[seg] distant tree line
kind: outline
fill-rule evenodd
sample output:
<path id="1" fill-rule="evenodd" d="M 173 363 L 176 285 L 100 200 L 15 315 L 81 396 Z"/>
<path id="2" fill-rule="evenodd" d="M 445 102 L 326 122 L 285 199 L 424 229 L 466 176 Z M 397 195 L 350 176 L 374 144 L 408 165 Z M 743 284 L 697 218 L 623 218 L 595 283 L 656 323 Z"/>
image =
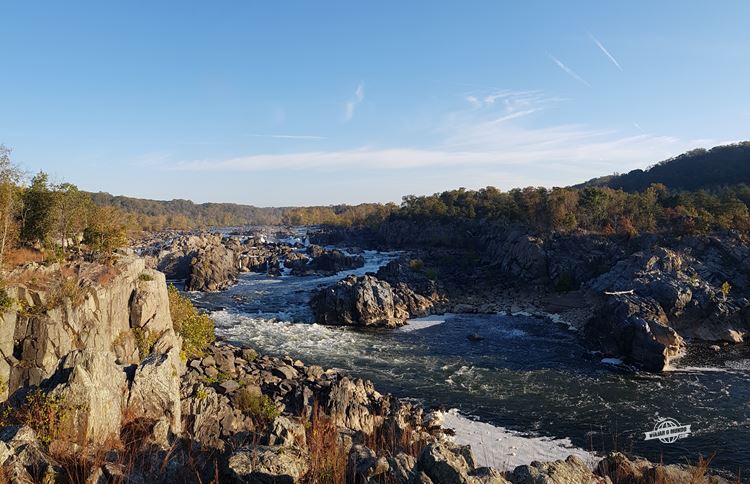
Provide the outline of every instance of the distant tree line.
<path id="1" fill-rule="evenodd" d="M 395 218 L 487 220 L 495 222 L 524 225 L 543 233 L 583 230 L 604 234 L 635 235 L 639 233 L 668 232 L 678 234 L 708 233 L 715 230 L 732 229 L 747 233 L 750 229 L 750 188 L 744 184 L 708 190 L 686 191 L 673 191 L 661 184 L 654 184 L 643 191 L 631 193 L 606 187 L 566 188 L 552 188 L 530 187 L 503 192 L 493 187 L 476 190 L 459 189 L 428 196 L 405 196 L 399 210 L 390 215 Z"/>
<path id="2" fill-rule="evenodd" d="M 191 201 L 178 199 L 169 201 L 163 201 L 143 199 L 121 196 L 114 196 L 108 193 L 100 192 L 89 194 L 95 205 L 102 207 L 114 207 L 128 214 L 132 228 L 148 231 L 157 231 L 167 229 L 183 230 L 200 228 L 238 226 L 245 225 L 276 225 L 281 224 L 283 209 L 278 208 L 268 208 L 228 203 L 210 203 L 196 204 Z"/>
<path id="3" fill-rule="evenodd" d="M 374 203 L 366 203 L 357 205 L 340 205 L 287 208 L 283 209 L 282 222 L 286 225 L 325 225 L 348 226 L 369 226 L 379 224 L 398 209 L 397 205 L 393 203 L 384 204 Z"/>
<path id="4" fill-rule="evenodd" d="M 89 194 L 95 205 L 102 207 L 113 207 L 127 214 L 129 226 L 134 230 L 155 231 L 168 229 L 181 230 L 250 225 L 328 225 L 351 226 L 372 225 L 380 222 L 399 207 L 395 204 L 370 204 L 275 208 L 225 203 L 210 203 L 196 204 L 188 200 L 159 201 L 112 195 L 102 192 Z"/>
<path id="5" fill-rule="evenodd" d="M 40 172 L 32 177 L 29 183 L 24 183 L 25 177 L 20 168 L 11 161 L 11 150 L 0 144 L 0 266 L 6 261 L 9 252 L 19 248 L 28 248 L 42 251 L 48 260 L 62 259 L 72 252 L 84 252 L 92 256 L 109 256 L 126 242 L 127 216 L 113 207 L 97 207 L 89 196 L 70 183 L 51 183 L 45 172 Z"/>
<path id="6" fill-rule="evenodd" d="M 0 257 L 6 247 L 15 243 L 57 247 L 64 252 L 77 236 L 83 236 L 93 250 L 108 252 L 119 243 L 123 229 L 152 231 L 250 225 L 301 225 L 376 226 L 389 220 L 405 218 L 483 220 L 524 225 L 541 232 L 567 232 L 579 229 L 603 234 L 674 233 L 702 233 L 723 229 L 750 230 L 750 187 L 750 141 L 706 150 L 695 150 L 657 164 L 646 171 L 636 170 L 627 174 L 599 178 L 574 187 L 556 188 L 526 187 L 503 192 L 493 186 L 477 190 L 458 189 L 427 196 L 406 196 L 399 207 L 394 203 L 271 208 L 225 203 L 194 203 L 188 200 L 158 201 L 111 195 L 107 193 L 84 193 L 69 183 L 51 184 L 43 172 L 35 176 L 28 185 L 23 185 L 21 173 L 10 161 L 8 148 L 2 147 L 0 162 Z"/>

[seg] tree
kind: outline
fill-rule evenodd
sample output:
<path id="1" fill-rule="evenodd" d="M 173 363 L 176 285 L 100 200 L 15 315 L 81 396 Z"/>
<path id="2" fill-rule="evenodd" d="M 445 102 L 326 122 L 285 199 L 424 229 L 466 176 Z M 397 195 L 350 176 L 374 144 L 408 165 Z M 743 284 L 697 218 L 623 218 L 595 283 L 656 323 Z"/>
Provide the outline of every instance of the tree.
<path id="1" fill-rule="evenodd" d="M 55 197 L 49 186 L 48 177 L 46 173 L 40 171 L 32 180 L 30 185 L 22 194 L 23 208 L 21 219 L 21 240 L 25 243 L 31 245 L 38 243 L 45 245 L 48 243 L 54 228 L 53 208 L 55 203 Z"/>
<path id="2" fill-rule="evenodd" d="M 84 230 L 88 224 L 88 217 L 92 209 L 90 197 L 85 193 L 79 191 L 75 185 L 68 183 L 63 183 L 54 187 L 56 220 L 55 223 L 63 252 L 67 249 L 70 239 Z"/>
<path id="3" fill-rule="evenodd" d="M 107 258 L 113 254 L 115 250 L 123 246 L 127 243 L 126 234 L 126 216 L 119 210 L 112 207 L 96 207 L 92 212 L 88 226 L 84 229 L 84 238 L 83 242 L 88 245 L 93 254 Z"/>
<path id="4" fill-rule="evenodd" d="M 18 187 L 21 179 L 21 170 L 11 162 L 10 156 L 11 150 L 0 143 L 0 268 L 4 262 L 7 247 L 11 246 L 17 236 L 17 229 L 16 218 L 20 204 Z"/>

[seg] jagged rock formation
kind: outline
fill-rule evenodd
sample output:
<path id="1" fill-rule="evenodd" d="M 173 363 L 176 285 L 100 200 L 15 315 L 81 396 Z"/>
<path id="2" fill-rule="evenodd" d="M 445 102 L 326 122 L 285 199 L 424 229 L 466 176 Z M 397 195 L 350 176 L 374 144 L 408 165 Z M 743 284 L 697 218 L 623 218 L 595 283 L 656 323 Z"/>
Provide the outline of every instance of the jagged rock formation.
<path id="1" fill-rule="evenodd" d="M 347 482 L 445 483 L 608 482 L 642 482 L 642 477 L 669 475 L 681 479 L 696 472 L 688 466 L 659 466 L 613 453 L 592 470 L 575 459 L 522 466 L 509 473 L 478 466 L 470 447 L 456 445 L 442 427 L 440 411 L 426 412 L 421 406 L 377 391 L 371 382 L 289 358 L 258 355 L 254 350 L 217 342 L 205 349 L 202 356 L 188 359 L 180 355 L 181 340 L 173 331 L 164 275 L 145 268 L 142 258 L 120 257 L 112 267 L 80 263 L 73 284 L 57 285 L 72 268 L 32 266 L 10 278 L 7 291 L 19 298 L 19 305 L 2 315 L 2 335 L 14 335 L 0 349 L 11 400 L 19 400 L 37 386 L 51 399 L 43 421 L 29 421 L 34 427 L 10 424 L 0 428 L 0 476 L 10 483 L 55 482 L 66 479 L 76 482 L 207 482 L 217 476 L 223 482 L 317 482 L 322 475 L 339 475 Z M 383 277 L 405 277 L 422 290 L 436 290 L 434 285 L 395 263 L 383 271 Z M 712 477 L 704 482 L 723 482 Z"/>
<path id="2" fill-rule="evenodd" d="M 100 353 L 106 352 L 111 362 L 121 366 L 138 363 L 143 355 L 139 354 L 139 340 L 149 340 L 153 350 L 162 351 L 181 346 L 172 327 L 164 275 L 156 271 L 146 268 L 144 260 L 136 257 L 122 257 L 112 266 L 84 263 L 71 267 L 33 265 L 8 275 L 6 293 L 18 303 L 3 313 L 0 320 L 0 380 L 4 383 L 0 397 L 4 400 L 18 389 L 39 385 L 53 377 L 62 364 L 77 370 L 78 362 L 70 355 L 93 347 Z"/>
<path id="3" fill-rule="evenodd" d="M 293 253 L 287 254 L 284 263 L 285 267 L 290 268 L 292 275 L 306 276 L 311 275 L 323 276 L 332 275 L 345 270 L 350 270 L 364 266 L 364 258 L 360 255 L 349 255 L 337 249 L 325 249 L 316 245 L 311 245 L 306 250 L 306 255 L 299 253 Z"/>
<path id="4" fill-rule="evenodd" d="M 320 324 L 341 325 L 394 327 L 401 326 L 411 317 L 419 317 L 428 314 L 433 305 L 433 301 L 415 292 L 404 284 L 394 286 L 370 274 L 360 277 L 350 276 L 329 287 L 320 290 L 312 298 L 310 303 L 314 314 L 315 321 Z"/>
<path id="5" fill-rule="evenodd" d="M 179 386 L 184 367 L 180 359 L 181 341 L 172 328 L 165 278 L 163 274 L 145 267 L 145 260 L 133 257 L 119 257 L 112 266 L 81 262 L 76 265 L 30 266 L 8 275 L 6 292 L 17 301 L 1 316 L 3 339 L 0 343 L 0 377 L 3 383 L 1 397 L 15 407 L 30 406 L 28 419 L 42 428 L 43 435 L 36 435 L 29 429 L 8 430 L 5 446 L 16 447 L 5 456 L 5 469 L 19 482 L 32 482 L 28 477 L 30 470 L 57 473 L 60 466 L 48 453 L 54 447 L 59 456 L 87 448 L 100 448 L 118 440 L 126 417 L 165 423 L 165 429 L 175 435 L 182 433 Z M 39 441 L 48 443 L 49 448 L 43 452 Z M 19 435 L 24 435 L 24 445 L 19 444 Z M 41 478 L 37 474 L 32 480 L 39 482 Z"/>
<path id="6" fill-rule="evenodd" d="M 675 237 L 650 234 L 634 237 L 596 235 L 580 231 L 568 234 L 536 234 L 523 227 L 479 221 L 455 221 L 455 225 L 433 220 L 428 228 L 425 221 L 396 219 L 385 222 L 377 230 L 354 234 L 353 240 L 368 239 L 372 246 L 391 249 L 410 249 L 438 269 L 440 283 L 447 293 L 448 307 L 457 312 L 481 312 L 497 310 L 494 301 L 523 292 L 545 298 L 550 295 L 573 291 L 578 305 L 586 305 L 586 310 L 576 314 L 585 339 L 591 348 L 626 360 L 647 370 L 660 371 L 669 367 L 671 362 L 683 354 L 691 339 L 715 342 L 742 343 L 750 332 L 750 243 L 747 238 L 732 232 L 711 235 Z M 386 277 L 384 271 L 378 277 L 391 283 L 408 280 L 402 275 Z M 346 243 L 350 234 L 335 230 L 331 235 Z M 331 307 L 335 307 L 336 299 L 330 297 Z"/>
<path id="7" fill-rule="evenodd" d="M 281 275 L 284 268 L 289 269 L 291 275 L 302 276 L 316 275 L 321 276 L 332 275 L 341 271 L 362 267 L 365 259 L 360 255 L 349 255 L 339 250 L 311 246 L 301 253 L 302 245 L 293 246 L 283 243 L 268 242 L 262 237 L 223 236 L 217 233 L 185 234 L 177 233 L 154 238 L 142 244 L 139 248 L 140 253 L 149 258 L 151 265 L 165 273 L 168 279 L 184 280 L 186 290 L 211 292 L 224 290 L 235 283 L 239 274 L 243 272 L 260 272 L 276 276 Z"/>

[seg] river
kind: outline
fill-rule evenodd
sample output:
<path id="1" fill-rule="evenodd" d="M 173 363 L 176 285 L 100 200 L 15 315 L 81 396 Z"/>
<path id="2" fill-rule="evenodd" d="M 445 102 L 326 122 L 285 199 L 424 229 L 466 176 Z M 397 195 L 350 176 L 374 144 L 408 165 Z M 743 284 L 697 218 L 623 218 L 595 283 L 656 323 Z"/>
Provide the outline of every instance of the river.
<path id="1" fill-rule="evenodd" d="M 658 375 L 634 371 L 604 362 L 588 352 L 569 328 L 548 318 L 519 314 L 433 316 L 412 321 L 407 326 L 394 330 L 366 330 L 310 325 L 311 315 L 307 302 L 313 290 L 350 274 L 365 274 L 392 259 L 396 254 L 367 251 L 363 268 L 328 277 L 267 276 L 262 274 L 243 274 L 237 285 L 221 293 L 189 294 L 196 304 L 210 311 L 217 324 L 217 334 L 224 339 L 249 345 L 266 354 L 289 355 L 313 364 L 344 369 L 356 376 L 371 379 L 379 390 L 456 410 L 463 415 L 495 426 L 537 436 L 567 439 L 581 449 L 597 451 L 619 449 L 667 463 L 695 463 L 700 452 L 705 456 L 715 454 L 710 467 L 750 476 L 750 355 L 744 347 L 729 348 L 716 355 L 702 347 L 688 354 L 675 370 Z M 644 440 L 644 432 L 652 430 L 658 419 L 667 417 L 692 426 L 692 435 L 671 444 Z M 483 337 L 482 341 L 470 341 L 466 336 L 475 332 Z"/>

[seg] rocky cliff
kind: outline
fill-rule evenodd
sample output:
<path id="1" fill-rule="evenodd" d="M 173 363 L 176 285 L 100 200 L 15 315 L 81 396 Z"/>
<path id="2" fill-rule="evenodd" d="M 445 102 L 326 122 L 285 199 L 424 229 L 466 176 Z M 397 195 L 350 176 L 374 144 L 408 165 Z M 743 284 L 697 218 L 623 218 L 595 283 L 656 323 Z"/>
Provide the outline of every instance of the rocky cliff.
<path id="1" fill-rule="evenodd" d="M 12 273 L 8 276 L 5 290 L 13 302 L 2 315 L 0 346 L 0 377 L 3 381 L 1 399 L 22 400 L 32 388 L 40 388 L 68 404 L 71 414 L 62 422 L 61 439 L 83 445 L 99 445 L 118 434 L 123 414 L 130 412 L 166 419 L 171 432 L 179 432 L 181 428 L 179 401 L 179 376 L 184 369 L 180 359 L 181 341 L 172 328 L 164 274 L 146 268 L 143 258 L 121 256 L 112 266 L 82 262 L 75 264 L 45 266 L 33 265 Z M 154 397 L 160 399 L 165 412 L 149 408 Z"/>

